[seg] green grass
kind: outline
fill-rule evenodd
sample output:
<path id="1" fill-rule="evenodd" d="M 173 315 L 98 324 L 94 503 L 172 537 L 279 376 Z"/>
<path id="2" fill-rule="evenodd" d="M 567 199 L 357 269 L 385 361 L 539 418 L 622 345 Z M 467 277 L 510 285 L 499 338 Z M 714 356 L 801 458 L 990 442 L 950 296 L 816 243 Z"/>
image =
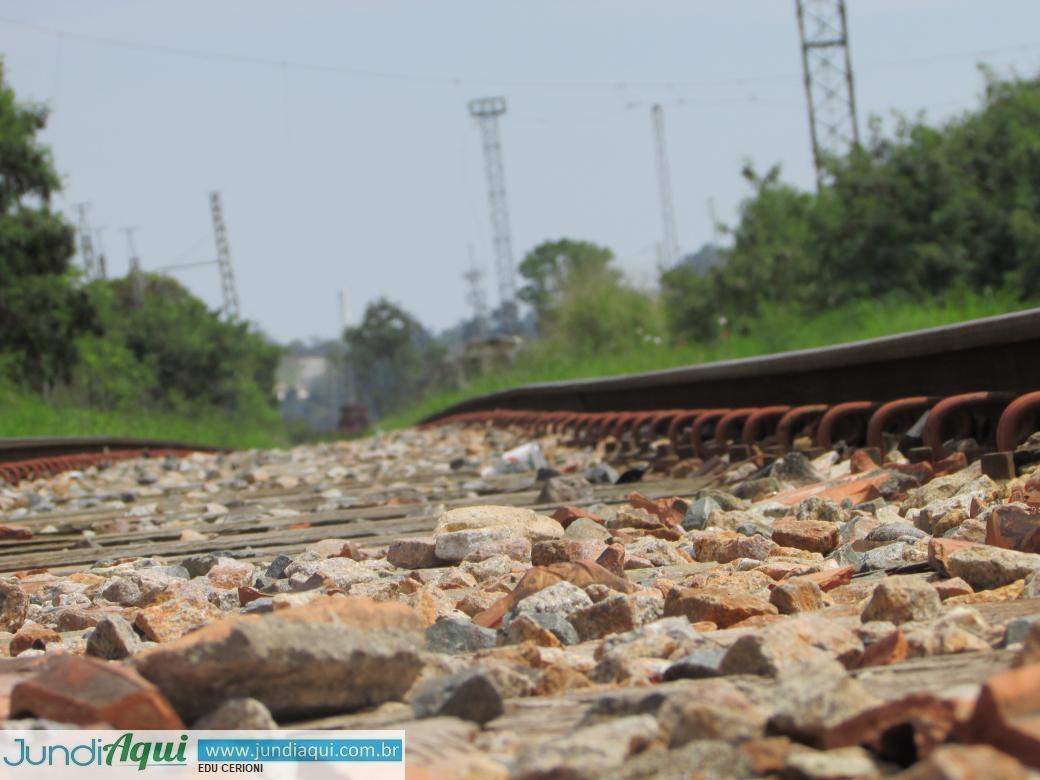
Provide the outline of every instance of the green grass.
<path id="1" fill-rule="evenodd" d="M 655 370 L 849 342 L 916 330 L 1025 309 L 1037 305 L 1037 301 L 1021 301 L 1010 291 L 980 292 L 961 290 L 928 301 L 917 302 L 895 297 L 886 300 L 858 302 L 833 309 L 810 318 L 802 317 L 778 307 L 764 313 L 750 333 L 730 337 L 713 344 L 649 345 L 633 351 L 576 357 L 539 355 L 533 351 L 521 357 L 512 369 L 477 377 L 464 389 L 435 392 L 413 407 L 385 418 L 379 427 L 386 429 L 407 427 L 429 415 L 465 399 L 534 382 L 566 380 Z"/>
<path id="2" fill-rule="evenodd" d="M 211 410 L 185 414 L 166 411 L 127 410 L 113 411 L 86 408 L 63 402 L 50 402 L 39 396 L 7 385 L 0 386 L 0 437 L 34 436 L 119 436 L 170 440 L 240 449 L 285 446 L 288 442 L 288 437 L 276 415 L 264 420 L 239 420 Z"/>

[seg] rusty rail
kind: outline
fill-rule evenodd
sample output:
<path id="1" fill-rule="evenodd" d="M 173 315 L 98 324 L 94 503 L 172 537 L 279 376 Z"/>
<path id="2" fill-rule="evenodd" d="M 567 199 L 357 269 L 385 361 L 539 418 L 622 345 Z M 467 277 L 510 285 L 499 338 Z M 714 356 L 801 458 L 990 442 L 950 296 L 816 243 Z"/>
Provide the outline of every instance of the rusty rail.
<path id="1" fill-rule="evenodd" d="M 653 442 L 666 439 L 671 455 L 707 457 L 733 447 L 759 447 L 781 452 L 807 444 L 828 449 L 840 442 L 881 451 L 918 449 L 917 457 L 939 459 L 946 454 L 944 443 L 951 439 L 975 439 L 977 446 L 971 457 L 994 451 L 1010 452 L 1040 425 L 1040 308 L 1027 311 L 845 345 L 626 376 L 529 385 L 464 401 L 427 418 L 420 424 L 471 423 L 519 426 L 533 433 L 556 432 L 586 444 L 612 438 L 623 453 L 646 452 Z"/>
<path id="2" fill-rule="evenodd" d="M 630 375 L 528 385 L 468 399 L 427 417 L 424 424 L 466 412 L 505 410 L 592 412 L 760 408 L 779 405 L 795 407 L 870 399 L 879 403 L 917 396 L 949 396 L 986 389 L 1020 395 L 1040 389 L 1040 308 L 930 329 L 835 346 Z"/>
<path id="3" fill-rule="evenodd" d="M 196 452 L 220 452 L 225 450 L 213 446 L 168 441 L 110 437 L 31 437 L 0 439 L 0 479 L 14 485 L 23 480 L 44 477 L 71 470 L 104 465 L 114 461 L 146 457 L 180 457 Z"/>

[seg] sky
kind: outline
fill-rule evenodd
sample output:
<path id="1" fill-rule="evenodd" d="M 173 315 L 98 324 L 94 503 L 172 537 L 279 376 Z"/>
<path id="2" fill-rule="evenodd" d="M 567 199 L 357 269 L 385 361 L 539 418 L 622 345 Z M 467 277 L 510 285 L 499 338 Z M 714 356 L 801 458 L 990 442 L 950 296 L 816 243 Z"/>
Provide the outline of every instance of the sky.
<path id="1" fill-rule="evenodd" d="M 509 107 L 500 124 L 515 262 L 539 242 L 566 237 L 607 245 L 634 284 L 654 284 L 661 227 L 650 110 L 655 102 L 663 107 L 680 247 L 689 253 L 714 237 L 710 201 L 719 220 L 732 225 L 748 189 L 739 172 L 746 160 L 763 170 L 778 162 L 787 181 L 811 189 L 814 181 L 794 0 L 131 0 L 0 0 L 0 44 L 6 77 L 21 98 L 45 103 L 53 112 L 42 139 L 51 146 L 65 186 L 54 205 L 75 221 L 75 204 L 87 201 L 114 276 L 128 269 L 125 227 L 136 227 L 135 242 L 144 269 L 215 259 L 208 193 L 220 190 L 243 316 L 277 341 L 335 337 L 341 328 L 340 291 L 345 291 L 348 324 L 357 324 L 367 302 L 386 295 L 437 331 L 471 315 L 464 279 L 472 244 L 489 302 L 497 302 L 480 133 L 466 107 L 472 98 L 502 95 Z M 1040 72 L 1040 3 L 1030 0 L 848 0 L 849 36 L 861 130 L 872 113 L 891 125 L 895 111 L 942 122 L 976 105 L 983 86 L 977 63 L 1024 75 Z M 214 308 L 222 301 L 216 267 L 196 266 L 172 274 Z"/>

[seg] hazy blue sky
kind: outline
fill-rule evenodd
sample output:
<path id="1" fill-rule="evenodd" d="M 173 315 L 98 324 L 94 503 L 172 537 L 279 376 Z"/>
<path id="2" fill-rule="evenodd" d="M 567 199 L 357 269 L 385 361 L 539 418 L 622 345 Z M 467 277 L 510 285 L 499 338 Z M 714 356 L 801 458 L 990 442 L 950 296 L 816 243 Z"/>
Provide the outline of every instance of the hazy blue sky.
<path id="1" fill-rule="evenodd" d="M 221 189 L 243 314 L 279 340 L 338 333 L 337 290 L 345 287 L 355 321 L 367 300 L 386 294 L 438 329 L 467 314 L 462 277 L 471 240 L 485 268 L 488 296 L 495 299 L 479 134 L 465 108 L 469 98 L 502 93 L 510 102 L 502 131 L 516 258 L 542 240 L 567 236 L 608 244 L 635 282 L 652 284 L 660 229 L 649 108 L 656 101 L 664 105 L 681 247 L 690 251 L 712 237 L 707 202 L 713 196 L 721 219 L 730 222 L 746 188 L 738 172 L 745 158 L 762 168 L 780 161 L 787 179 L 807 188 L 813 181 L 794 0 L 176 0 L 0 0 L 0 43 L 9 79 L 22 97 L 46 102 L 54 110 L 46 136 L 67 186 L 57 205 L 70 214 L 78 201 L 91 201 L 113 273 L 125 273 L 128 255 L 121 226 L 138 225 L 137 244 L 145 268 L 214 257 L 207 192 Z M 922 109 L 935 121 L 974 105 L 981 90 L 978 61 L 1032 75 L 1040 65 L 1040 2 L 1027 0 L 849 0 L 849 26 L 861 116 Z M 214 306 L 221 298 L 215 267 L 178 272 L 177 277 Z"/>

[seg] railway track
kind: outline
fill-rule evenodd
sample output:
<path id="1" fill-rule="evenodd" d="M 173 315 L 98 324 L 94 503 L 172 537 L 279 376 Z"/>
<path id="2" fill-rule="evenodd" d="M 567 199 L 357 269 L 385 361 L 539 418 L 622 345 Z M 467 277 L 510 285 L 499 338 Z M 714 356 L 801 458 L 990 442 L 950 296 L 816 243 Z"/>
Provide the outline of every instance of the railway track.
<path id="1" fill-rule="evenodd" d="M 732 450 L 740 458 L 755 446 L 782 453 L 796 446 L 827 449 L 840 441 L 851 447 L 872 447 L 880 454 L 896 446 L 917 458 L 943 458 L 947 439 L 973 437 L 978 447 L 973 454 L 1010 452 L 1040 425 L 1040 308 L 948 326 L 838 346 L 626 376 L 529 385 L 464 401 L 427 418 L 421 425 L 486 423 L 569 436 L 584 445 L 610 438 L 623 455 L 648 454 L 652 444 L 666 438 L 672 455 L 704 458 Z"/>
<path id="2" fill-rule="evenodd" d="M 0 443 L 0 467 L 21 464 L 0 493 L 0 654 L 0 704 L 0 722 L 21 714 L 84 725 L 116 717 L 115 728 L 179 728 L 219 714 L 226 699 L 250 697 L 267 720 L 244 725 L 226 712 L 216 728 L 404 729 L 410 769 L 423 778 L 663 777 L 878 776 L 915 763 L 957 767 L 983 764 L 1017 778 L 1018 761 L 1040 769 L 1040 629 L 1040 473 L 1026 439 L 1036 427 L 1036 359 L 1020 349 L 1034 342 L 1037 311 L 968 328 L 927 336 L 897 338 L 898 345 L 841 348 L 842 359 L 815 353 L 668 372 L 678 383 L 666 391 L 659 375 L 537 388 L 476 400 L 405 432 L 283 451 L 223 452 L 166 442 L 56 440 Z M 940 361 L 940 344 L 959 344 L 978 370 L 986 350 L 1010 360 L 1007 371 L 968 375 L 947 363 L 948 383 L 856 386 L 863 394 L 784 395 L 797 370 L 868 372 L 866 359 Z M 482 682 L 447 705 L 419 695 L 470 676 Z M 548 468 L 512 471 L 506 454 L 537 443 Z M 379 670 L 390 662 L 408 685 L 396 686 Z"/>
<path id="3" fill-rule="evenodd" d="M 115 437 L 28 437 L 0 439 L 0 478 L 11 483 L 53 475 L 65 471 L 109 464 L 115 461 L 151 457 L 175 457 L 197 452 L 217 452 L 222 450 L 212 446 L 160 440 L 151 440 Z"/>

